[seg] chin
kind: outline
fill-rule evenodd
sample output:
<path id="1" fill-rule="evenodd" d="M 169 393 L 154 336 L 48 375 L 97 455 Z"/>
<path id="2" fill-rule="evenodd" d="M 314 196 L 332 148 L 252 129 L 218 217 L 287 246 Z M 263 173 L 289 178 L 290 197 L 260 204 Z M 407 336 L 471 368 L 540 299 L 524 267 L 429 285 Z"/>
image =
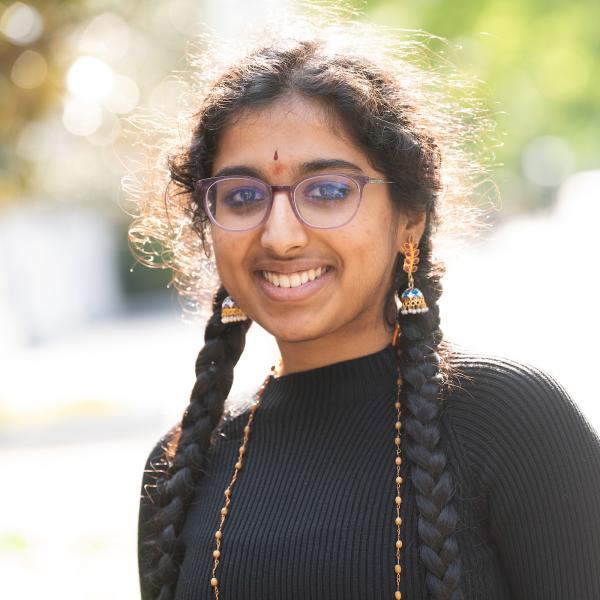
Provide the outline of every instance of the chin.
<path id="1" fill-rule="evenodd" d="M 272 320 L 256 321 L 260 326 L 272 335 L 278 342 L 293 343 L 297 343 L 311 341 L 327 335 L 330 332 L 323 325 L 302 323 L 297 320 L 289 319 L 286 323 L 279 323 Z"/>

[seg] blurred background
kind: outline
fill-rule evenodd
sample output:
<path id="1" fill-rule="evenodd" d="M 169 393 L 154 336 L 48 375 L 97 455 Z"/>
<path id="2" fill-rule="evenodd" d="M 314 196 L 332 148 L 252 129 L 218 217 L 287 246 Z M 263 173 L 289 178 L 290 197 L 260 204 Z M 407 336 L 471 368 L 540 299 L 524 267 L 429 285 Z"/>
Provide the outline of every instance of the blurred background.
<path id="1" fill-rule="evenodd" d="M 141 476 L 147 454 L 167 428 L 179 419 L 192 388 L 194 360 L 203 340 L 203 326 L 185 321 L 166 272 L 137 265 L 127 245 L 127 217 L 119 181 L 135 158 L 123 133 L 123 121 L 139 106 L 176 111 L 181 85 L 168 76 L 184 68 L 186 44 L 204 22 L 223 36 L 235 36 L 243 23 L 269 9 L 267 0 L 149 0 L 0 1 L 0 472 L 3 488 L 0 516 L 0 597 L 24 599 L 130 599 L 139 597 L 135 543 Z M 558 378 L 595 429 L 600 430 L 597 387 L 593 385 L 600 325 L 590 302 L 600 295 L 598 260 L 600 256 L 600 4 L 595 0 L 390 0 L 355 2 L 367 21 L 430 32 L 450 40 L 445 53 L 463 71 L 484 81 L 482 100 L 497 113 L 503 145 L 495 149 L 495 180 L 503 197 L 489 232 L 451 253 L 441 305 L 445 337 L 477 349 L 528 361 Z M 233 394 L 258 386 L 271 362 L 251 363 L 250 355 L 276 356 L 275 344 L 259 329 L 254 327 L 236 374 Z"/>

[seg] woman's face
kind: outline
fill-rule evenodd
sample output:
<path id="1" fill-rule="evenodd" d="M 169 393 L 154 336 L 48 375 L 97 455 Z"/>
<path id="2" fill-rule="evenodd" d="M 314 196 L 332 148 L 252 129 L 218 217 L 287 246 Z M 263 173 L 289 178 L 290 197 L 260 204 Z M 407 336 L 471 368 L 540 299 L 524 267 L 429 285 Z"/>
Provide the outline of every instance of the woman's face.
<path id="1" fill-rule="evenodd" d="M 418 243 L 424 224 L 424 218 L 412 223 L 394 210 L 386 184 L 366 184 L 359 210 L 350 222 L 336 229 L 315 229 L 302 224 L 294 214 L 286 192 L 276 192 L 268 220 L 257 229 L 241 232 L 225 231 L 212 224 L 212 236 L 217 267 L 223 285 L 247 315 L 272 334 L 279 343 L 302 342 L 320 339 L 348 343 L 371 336 L 389 336 L 383 317 L 384 300 L 391 283 L 394 260 L 410 233 Z M 365 154 L 349 141 L 342 131 L 334 130 L 317 103 L 294 97 L 278 101 L 264 109 L 246 114 L 224 130 L 214 159 L 212 177 L 233 166 L 236 174 L 254 174 L 272 185 L 292 184 L 302 177 L 322 172 L 351 174 L 360 173 L 385 180 L 384 174 L 371 168 Z M 302 164 L 321 160 L 338 160 L 353 164 L 354 168 L 337 166 L 306 172 Z"/>

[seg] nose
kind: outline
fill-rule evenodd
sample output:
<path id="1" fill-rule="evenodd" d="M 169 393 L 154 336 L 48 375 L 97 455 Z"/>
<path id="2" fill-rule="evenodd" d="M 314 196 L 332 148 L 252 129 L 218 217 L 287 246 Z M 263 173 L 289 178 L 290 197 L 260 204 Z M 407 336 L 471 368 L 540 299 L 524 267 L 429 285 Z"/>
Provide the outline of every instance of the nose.
<path id="1" fill-rule="evenodd" d="M 273 193 L 273 201 L 270 214 L 262 229 L 261 236 L 261 244 L 276 254 L 281 256 L 292 253 L 296 249 L 304 247 L 308 241 L 308 237 L 306 227 L 303 223 L 299 221 L 293 209 L 290 193 L 287 191 L 278 191 Z"/>

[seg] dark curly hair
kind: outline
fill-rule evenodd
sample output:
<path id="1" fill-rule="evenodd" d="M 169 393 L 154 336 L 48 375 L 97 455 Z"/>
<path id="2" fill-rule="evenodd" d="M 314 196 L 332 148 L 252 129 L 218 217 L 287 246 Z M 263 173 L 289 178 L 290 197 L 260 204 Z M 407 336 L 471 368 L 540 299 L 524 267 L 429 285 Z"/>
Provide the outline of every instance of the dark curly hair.
<path id="1" fill-rule="evenodd" d="M 346 45 L 340 42 L 343 36 L 339 31 L 307 31 L 302 35 L 264 40 L 211 81 L 193 118 L 190 138 L 179 151 L 168 155 L 169 188 L 164 200 L 139 202 L 142 209 L 129 231 L 133 249 L 148 263 L 148 242 L 159 240 L 161 261 L 173 269 L 175 286 L 194 303 L 201 278 L 191 252 L 203 252 L 205 261 L 211 257 L 209 222 L 194 189 L 194 181 L 211 175 L 212 161 L 224 128 L 244 112 L 265 107 L 291 93 L 318 102 L 364 152 L 373 167 L 398 184 L 390 189 L 396 210 L 426 214 L 426 226 L 419 243 L 420 261 L 415 283 L 427 300 L 429 312 L 418 314 L 399 314 L 394 297 L 407 287 L 407 276 L 402 269 L 402 255 L 398 254 L 383 314 L 389 325 L 399 318 L 401 332 L 397 353 L 402 376 L 403 427 L 406 433 L 404 448 L 417 497 L 420 558 L 426 569 L 426 587 L 431 598 L 457 600 L 464 597 L 461 587 L 461 559 L 456 534 L 458 520 L 452 470 L 441 444 L 439 418 L 444 392 L 451 383 L 450 344 L 441 338 L 439 302 L 444 262 L 434 257 L 433 234 L 443 226 L 478 222 L 468 198 L 486 170 L 465 147 L 473 142 L 484 121 L 475 118 L 479 108 L 444 94 L 449 84 L 440 71 L 419 66 L 407 56 L 423 44 L 396 44 L 395 52 L 372 52 L 385 46 L 381 33 L 359 41 L 354 30 L 346 24 Z M 196 360 L 196 382 L 181 422 L 169 433 L 161 464 L 156 471 L 156 485 L 148 491 L 154 508 L 148 526 L 152 532 L 143 542 L 145 559 L 140 572 L 144 600 L 171 600 L 174 596 L 184 549 L 180 534 L 195 487 L 208 468 L 207 453 L 219 424 L 223 422 L 225 405 L 233 380 L 233 369 L 242 352 L 250 321 L 223 325 L 220 320 L 220 304 L 228 292 L 220 285 L 213 298 L 212 313 L 206 326 L 205 343 Z M 365 39 L 376 42 L 366 50 Z"/>

